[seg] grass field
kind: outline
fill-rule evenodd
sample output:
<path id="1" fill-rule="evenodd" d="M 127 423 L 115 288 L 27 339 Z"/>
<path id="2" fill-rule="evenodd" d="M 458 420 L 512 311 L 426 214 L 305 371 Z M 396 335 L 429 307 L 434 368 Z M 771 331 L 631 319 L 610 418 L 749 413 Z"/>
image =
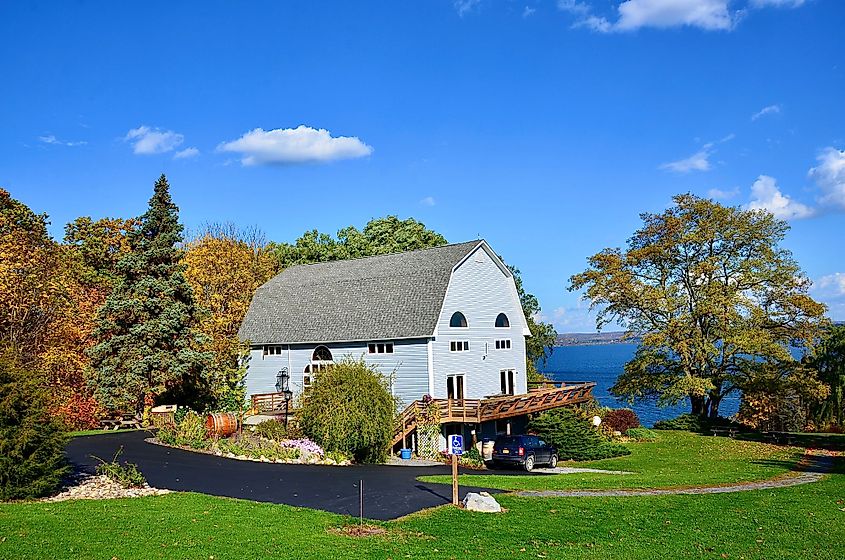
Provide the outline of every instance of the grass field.
<path id="1" fill-rule="evenodd" d="M 659 488 L 729 484 L 744 481 L 755 481 L 774 477 L 788 472 L 801 456 L 803 449 L 781 447 L 757 442 L 701 435 L 677 431 L 658 431 L 658 441 L 628 444 L 632 452 L 629 456 L 583 463 L 560 463 L 562 465 L 634 472 L 628 475 L 612 475 L 592 473 L 541 476 L 533 475 L 498 475 L 494 474 L 462 475 L 461 484 L 511 490 L 534 489 L 588 489 Z M 449 475 L 424 477 L 425 481 L 449 483 Z"/>
<path id="2" fill-rule="evenodd" d="M 507 511 L 496 515 L 472 513 L 446 506 L 383 524 L 386 536 L 355 538 L 337 534 L 336 529 L 355 520 L 324 512 L 180 492 L 160 497 L 117 500 L 0 504 L 0 559 L 176 559 L 327 558 L 338 559 L 464 558 L 497 559 L 507 558 L 646 559 L 660 558 L 845 559 L 845 460 L 837 458 L 836 472 L 816 483 L 787 488 L 716 495 L 607 498 L 522 498 L 505 494 L 497 497 Z M 613 468 L 640 470 L 638 486 L 651 479 L 672 485 L 743 479 L 743 463 L 755 479 L 784 471 L 793 451 L 683 434 L 669 434 L 657 443 L 638 445 L 631 457 L 599 462 Z M 704 451 L 718 452 L 705 460 Z M 552 477 L 531 477 L 538 482 Z"/>

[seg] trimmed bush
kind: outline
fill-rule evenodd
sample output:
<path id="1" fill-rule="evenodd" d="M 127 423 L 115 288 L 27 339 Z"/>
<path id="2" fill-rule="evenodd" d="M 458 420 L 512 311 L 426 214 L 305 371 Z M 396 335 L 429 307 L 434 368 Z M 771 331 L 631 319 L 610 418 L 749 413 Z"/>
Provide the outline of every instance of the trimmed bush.
<path id="1" fill-rule="evenodd" d="M 537 434 L 543 439 L 557 448 L 559 460 L 589 461 L 627 455 L 631 452 L 623 445 L 612 442 L 575 411 L 570 408 L 560 408 L 538 414 L 528 425 L 529 430 Z"/>
<path id="2" fill-rule="evenodd" d="M 64 448 L 67 438 L 62 425 L 49 414 L 45 392 L 38 382 L 38 377 L 30 372 L 19 369 L 10 358 L 3 356 L 0 360 L 0 500 L 27 499 L 48 495 L 57 489 L 68 469 L 64 457 Z"/>
<path id="3" fill-rule="evenodd" d="M 634 410 L 622 408 L 624 409 L 612 409 L 605 414 L 602 420 L 604 425 L 609 429 L 613 431 L 617 431 L 624 434 L 630 429 L 642 426 L 639 419 Z"/>
<path id="4" fill-rule="evenodd" d="M 656 433 L 652 430 L 645 428 L 641 427 L 637 427 L 628 429 L 625 433 L 626 436 L 638 442 L 647 442 L 656 441 L 658 438 Z"/>
<path id="5" fill-rule="evenodd" d="M 305 435 L 319 444 L 327 451 L 340 451 L 353 457 L 357 462 L 372 463 L 386 460 L 393 433 L 396 402 L 389 389 L 387 380 L 377 371 L 369 367 L 361 360 L 346 358 L 316 375 L 313 384 L 303 395 L 299 417 L 302 430 Z"/>

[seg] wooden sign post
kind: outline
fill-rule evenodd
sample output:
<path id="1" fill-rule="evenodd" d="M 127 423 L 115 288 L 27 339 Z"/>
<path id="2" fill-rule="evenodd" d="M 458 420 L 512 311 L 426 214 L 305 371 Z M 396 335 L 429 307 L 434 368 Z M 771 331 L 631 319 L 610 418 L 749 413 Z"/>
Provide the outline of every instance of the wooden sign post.
<path id="1" fill-rule="evenodd" d="M 450 435 L 448 438 L 448 450 L 451 456 L 452 476 L 452 504 L 458 507 L 459 503 L 458 472 L 458 461 L 459 457 L 463 452 L 463 445 L 462 436 L 458 435 Z"/>

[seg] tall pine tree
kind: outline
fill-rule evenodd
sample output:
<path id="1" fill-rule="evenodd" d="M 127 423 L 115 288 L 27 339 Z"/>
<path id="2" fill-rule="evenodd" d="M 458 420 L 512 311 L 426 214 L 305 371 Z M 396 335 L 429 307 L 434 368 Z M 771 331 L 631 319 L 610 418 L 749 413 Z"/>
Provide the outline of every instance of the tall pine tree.
<path id="1" fill-rule="evenodd" d="M 193 405 L 202 404 L 208 397 L 208 386 L 205 377 L 210 354 L 199 351 L 201 334 L 195 329 L 202 312 L 195 302 L 193 292 L 184 275 L 184 266 L 180 264 L 182 234 L 183 228 L 178 219 L 178 209 L 171 199 L 166 178 L 163 174 L 156 183 L 148 210 L 140 219 L 140 227 L 129 233 L 130 252 L 117 263 L 118 283 L 99 311 L 95 337 L 98 342 L 90 350 L 92 368 L 90 380 L 98 402 L 112 410 L 139 411 L 143 408 L 145 396 L 151 395 L 161 402 L 167 401 Z"/>

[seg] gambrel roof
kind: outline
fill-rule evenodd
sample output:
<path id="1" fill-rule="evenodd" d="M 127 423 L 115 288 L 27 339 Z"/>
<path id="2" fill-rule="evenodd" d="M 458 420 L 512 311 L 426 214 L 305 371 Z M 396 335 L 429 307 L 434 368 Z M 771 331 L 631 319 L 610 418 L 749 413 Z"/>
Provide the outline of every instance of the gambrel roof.
<path id="1" fill-rule="evenodd" d="M 256 292 L 239 331 L 240 338 L 255 344 L 337 342 L 431 337 L 434 332 L 453 269 L 481 245 L 510 277 L 509 272 L 483 240 L 469 242 L 407 252 L 347 260 L 294 266 L 285 270 L 260 287 Z"/>

